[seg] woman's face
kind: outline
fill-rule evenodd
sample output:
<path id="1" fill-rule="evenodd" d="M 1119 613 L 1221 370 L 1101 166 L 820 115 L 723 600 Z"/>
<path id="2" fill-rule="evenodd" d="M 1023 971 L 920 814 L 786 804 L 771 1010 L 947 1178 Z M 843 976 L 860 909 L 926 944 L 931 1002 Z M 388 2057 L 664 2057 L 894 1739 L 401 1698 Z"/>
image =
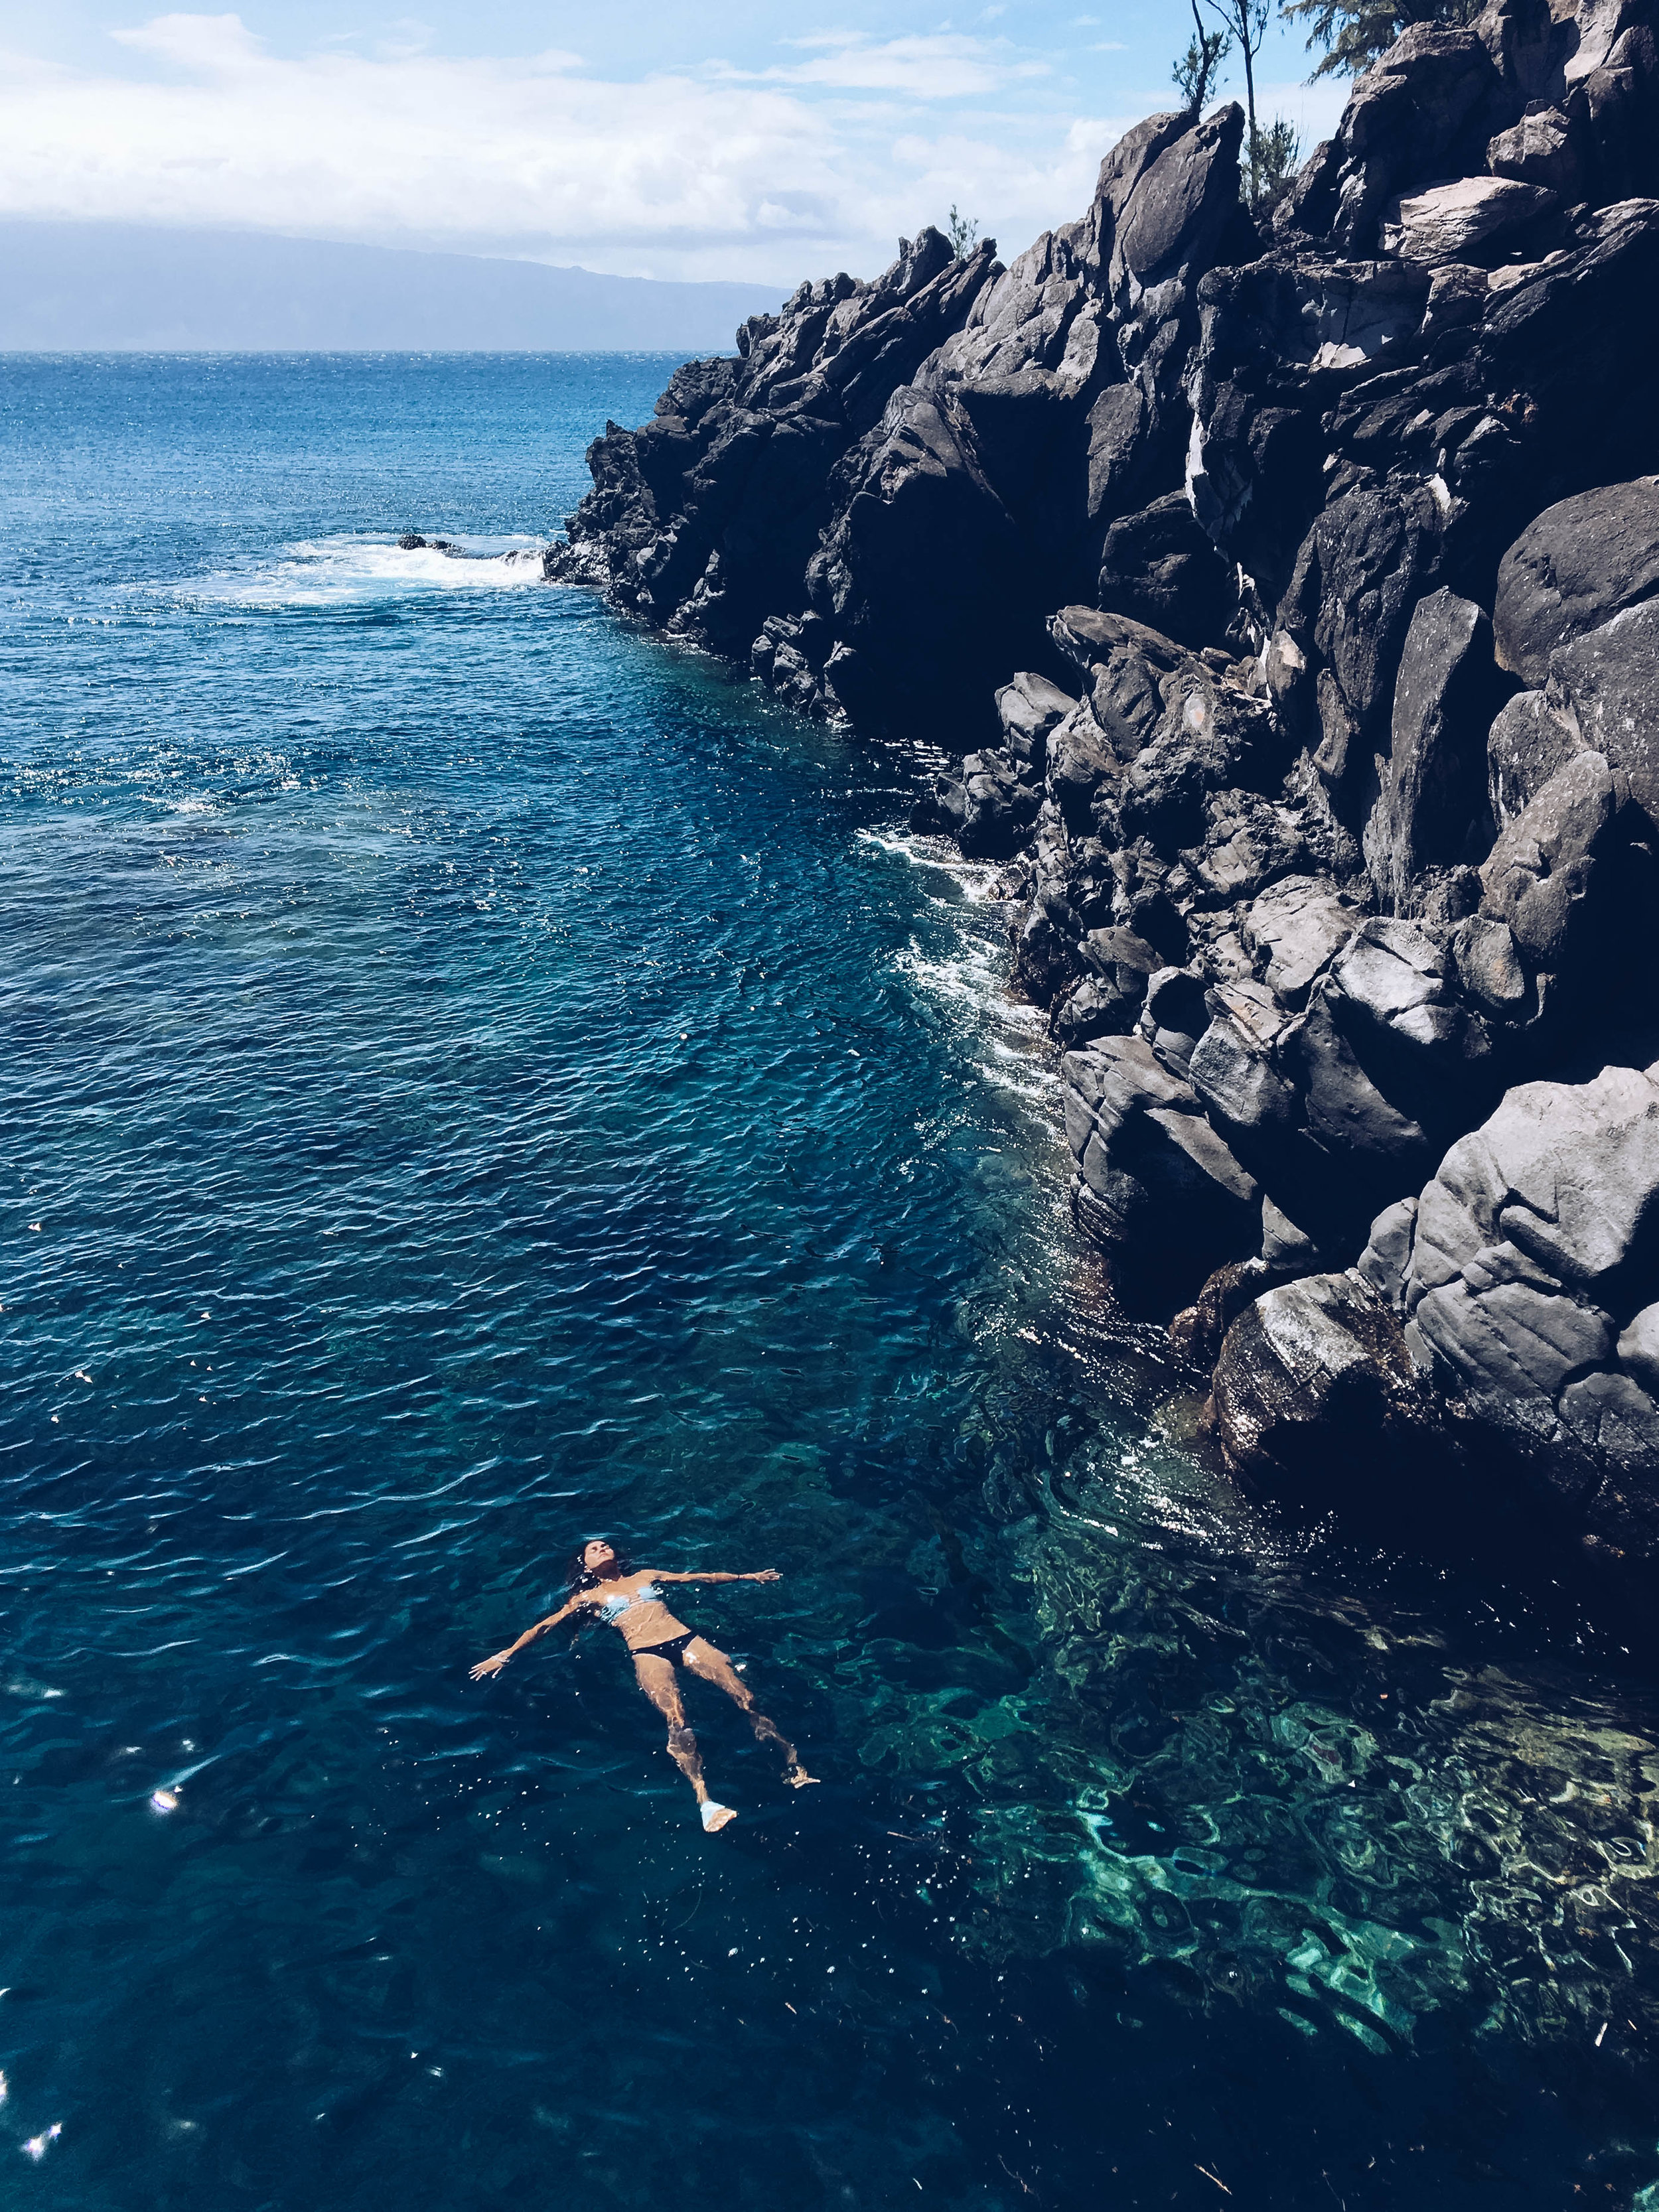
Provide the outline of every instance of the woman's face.
<path id="1" fill-rule="evenodd" d="M 600 1540 L 588 1543 L 583 1549 L 583 1565 L 589 1572 L 602 1573 L 606 1566 L 615 1563 L 616 1555 L 612 1547 Z"/>

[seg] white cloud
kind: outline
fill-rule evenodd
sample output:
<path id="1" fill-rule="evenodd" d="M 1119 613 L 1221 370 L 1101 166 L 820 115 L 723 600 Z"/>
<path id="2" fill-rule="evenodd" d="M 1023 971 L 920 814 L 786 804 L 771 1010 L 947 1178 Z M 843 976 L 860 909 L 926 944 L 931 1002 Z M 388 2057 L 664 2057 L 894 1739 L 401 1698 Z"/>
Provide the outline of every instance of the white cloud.
<path id="1" fill-rule="evenodd" d="M 1012 82 L 1048 74 L 1047 63 L 1017 59 L 1001 41 L 992 43 L 961 34 L 912 35 L 872 43 L 858 33 L 813 34 L 787 42 L 800 50 L 819 49 L 813 60 L 745 72 L 724 63 L 709 64 L 709 72 L 731 82 L 769 82 L 831 89 L 899 94 L 914 100 L 933 100 L 993 94 Z"/>
<path id="2" fill-rule="evenodd" d="M 539 258 L 625 273 L 793 283 L 841 266 L 869 275 L 891 259 L 896 237 L 942 217 L 953 201 L 998 236 L 1006 257 L 1086 206 L 1100 155 L 1133 118 L 1080 119 L 1043 93 L 1041 111 L 987 103 L 1036 67 L 1012 46 L 950 33 L 880 41 L 824 32 L 796 42 L 801 63 L 762 81 L 698 70 L 616 83 L 587 73 L 572 53 L 459 60 L 425 50 L 417 24 L 380 25 L 408 36 L 364 52 L 341 44 L 294 59 L 275 54 L 234 15 L 169 14 L 120 35 L 142 72 L 97 74 L 0 53 L 0 211 L 13 216 L 221 227 Z M 981 103 L 936 125 L 924 92 L 950 66 Z"/>
<path id="3" fill-rule="evenodd" d="M 171 62 L 184 69 L 227 76 L 258 67 L 263 57 L 263 45 L 233 13 L 216 16 L 177 13 L 155 17 L 138 27 L 116 30 L 110 34 L 118 43 Z"/>

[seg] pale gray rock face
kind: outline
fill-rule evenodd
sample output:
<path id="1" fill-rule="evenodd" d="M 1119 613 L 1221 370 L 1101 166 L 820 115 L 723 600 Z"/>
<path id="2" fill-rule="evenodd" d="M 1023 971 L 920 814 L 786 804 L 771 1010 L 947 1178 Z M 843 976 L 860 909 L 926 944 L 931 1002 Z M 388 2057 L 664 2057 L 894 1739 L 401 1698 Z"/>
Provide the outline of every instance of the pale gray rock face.
<path id="1" fill-rule="evenodd" d="M 1463 179 L 1404 195 L 1393 201 L 1385 212 L 1379 239 L 1380 252 L 1429 264 L 1467 261 L 1474 252 L 1535 221 L 1555 204 L 1555 194 L 1543 187 L 1501 176 Z"/>
<path id="2" fill-rule="evenodd" d="M 1304 1006 L 1312 984 L 1346 944 L 1364 917 L 1353 901 L 1326 879 L 1291 876 L 1261 895 L 1252 904 L 1246 925 L 1246 939 L 1267 953 L 1266 980 L 1269 990 L 1288 1007 Z"/>
<path id="3" fill-rule="evenodd" d="M 1379 1217 L 1358 1270 L 1406 1324 L 1405 1337 L 1420 1370 L 1522 1459 L 1539 1482 L 1601 1542 L 1644 1556 L 1659 1548 L 1659 1064 L 1647 1070 L 1612 1066 L 1583 1084 L 1539 1082 L 1512 1090 L 1481 1127 L 1453 1146 L 1409 1216 L 1398 1206 Z"/>
<path id="4" fill-rule="evenodd" d="M 1534 689 L 1547 682 L 1553 650 L 1604 625 L 1620 612 L 1659 593 L 1659 477 L 1648 477 L 1582 493 L 1546 508 L 1507 551 L 1499 568 L 1492 628 L 1498 661 Z"/>
<path id="5" fill-rule="evenodd" d="M 1042 768 L 1048 738 L 1078 703 L 1075 699 L 1041 673 L 1021 671 L 995 693 L 995 702 L 1006 744 L 1018 759 Z"/>
<path id="6" fill-rule="evenodd" d="M 1528 983 L 1512 933 L 1505 923 L 1478 915 L 1467 918 L 1457 928 L 1454 939 L 1454 951 L 1462 989 L 1472 1004 L 1489 1014 L 1501 1017 L 1520 1013 L 1527 999 Z"/>
<path id="7" fill-rule="evenodd" d="M 1205 1028 L 1189 1062 L 1189 1079 L 1204 1105 L 1224 1127 L 1256 1140 L 1288 1136 L 1298 1116 L 1295 1088 L 1276 1071 L 1270 1055 L 1246 1030 L 1225 1017 L 1219 1017 Z"/>
<path id="8" fill-rule="evenodd" d="M 1357 1270 L 1386 1301 L 1397 1319 L 1405 1319 L 1405 1284 L 1408 1276 L 1419 1206 L 1415 1196 L 1401 1199 L 1382 1211 L 1372 1224 L 1368 1242 L 1357 1263 Z"/>

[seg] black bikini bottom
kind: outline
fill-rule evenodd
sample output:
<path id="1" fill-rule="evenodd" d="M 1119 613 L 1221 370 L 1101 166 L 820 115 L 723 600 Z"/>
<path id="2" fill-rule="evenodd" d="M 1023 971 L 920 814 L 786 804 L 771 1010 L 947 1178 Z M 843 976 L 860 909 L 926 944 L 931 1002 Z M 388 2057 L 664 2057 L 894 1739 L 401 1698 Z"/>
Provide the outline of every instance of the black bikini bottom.
<path id="1" fill-rule="evenodd" d="M 637 1657 L 645 1656 L 658 1656 L 677 1663 L 682 1660 L 688 1646 L 698 1638 L 696 1632 L 688 1632 L 660 1644 L 647 1647 L 632 1647 L 631 1656 Z"/>

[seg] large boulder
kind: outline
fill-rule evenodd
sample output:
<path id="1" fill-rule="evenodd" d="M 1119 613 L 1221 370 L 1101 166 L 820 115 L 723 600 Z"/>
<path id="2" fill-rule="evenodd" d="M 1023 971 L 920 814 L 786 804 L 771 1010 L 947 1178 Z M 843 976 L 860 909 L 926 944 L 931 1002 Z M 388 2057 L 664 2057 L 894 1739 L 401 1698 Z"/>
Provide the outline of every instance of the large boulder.
<path id="1" fill-rule="evenodd" d="M 1314 693 L 1321 733 L 1316 760 L 1336 790 L 1369 769 L 1370 755 L 1388 750 L 1395 678 L 1415 607 L 1439 580 L 1445 515 L 1431 485 L 1359 482 L 1334 493 L 1315 520 L 1280 614 L 1292 629 L 1304 626 L 1303 608 L 1310 602 L 1313 611 L 1306 624 L 1320 666 Z"/>
<path id="2" fill-rule="evenodd" d="M 1452 1146 L 1407 1221 L 1395 1212 L 1378 1223 L 1360 1267 L 1383 1304 L 1404 1317 L 1404 1334 L 1419 1373 L 1458 1400 L 1552 1501 L 1601 1543 L 1643 1557 L 1659 1556 L 1659 1405 L 1655 1402 L 1655 1306 L 1659 1304 L 1659 1062 L 1645 1068 L 1613 1064 L 1583 1083 L 1539 1082 L 1513 1089 L 1481 1127 Z"/>
<path id="3" fill-rule="evenodd" d="M 1493 136 L 1487 147 L 1486 163 L 1494 176 L 1512 179 L 1547 189 L 1559 198 L 1577 198 L 1585 166 L 1580 133 L 1575 131 L 1571 120 L 1561 108 L 1534 104 L 1517 124 Z"/>
<path id="4" fill-rule="evenodd" d="M 1287 1038 L 1280 1056 L 1297 1076 L 1308 1133 L 1339 1175 L 1351 1221 L 1367 1220 L 1388 1198 L 1413 1186 L 1434 1156 L 1434 1139 L 1429 1128 L 1384 1091 L 1375 1060 L 1347 1018 L 1346 996 L 1329 983 L 1317 991 L 1304 1018 Z"/>
<path id="5" fill-rule="evenodd" d="M 1632 792 L 1652 819 L 1659 820 L 1659 603 L 1649 601 L 1630 608 L 1601 628 L 1555 649 L 1550 656 L 1549 697 L 1583 744 L 1605 757 L 1611 768 L 1626 774 Z"/>
<path id="6" fill-rule="evenodd" d="M 1314 984 L 1364 920 L 1364 912 L 1337 884 L 1323 878 L 1289 876 L 1261 894 L 1251 905 L 1244 927 L 1244 943 L 1266 956 L 1265 980 L 1270 991 L 1288 1007 L 1303 1007 Z"/>
<path id="7" fill-rule="evenodd" d="M 1475 32 L 1414 24 L 1356 85 L 1334 138 L 1317 149 L 1279 213 L 1275 228 L 1316 235 L 1350 258 L 1360 259 L 1374 252 L 1386 206 L 1405 186 L 1453 175 L 1459 143 L 1480 126 L 1499 84 L 1498 74 L 1486 47 Z"/>
<path id="8" fill-rule="evenodd" d="M 1425 264 L 1468 263 L 1548 211 L 1555 204 L 1555 194 L 1541 185 L 1495 175 L 1437 185 L 1395 198 L 1386 211 L 1379 239 L 1380 252 Z"/>
<path id="9" fill-rule="evenodd" d="M 1587 750 L 1570 714 L 1558 712 L 1542 690 L 1522 692 L 1508 700 L 1492 720 L 1487 738 L 1487 798 L 1492 820 L 1498 831 L 1506 829 L 1528 806 L 1559 769 L 1576 753 Z"/>
<path id="10" fill-rule="evenodd" d="M 1462 979 L 1456 934 L 1432 933 L 1407 921 L 1379 917 L 1364 923 L 1334 965 L 1327 996 L 1344 1030 L 1396 1108 L 1409 1114 L 1443 1142 L 1497 1096 L 1492 1028 L 1464 1002 L 1470 994 Z M 1508 980 L 1500 969 L 1501 946 L 1486 945 L 1488 995 L 1502 1005 Z"/>
<path id="11" fill-rule="evenodd" d="M 1505 925 L 1528 970 L 1580 984 L 1591 961 L 1609 945 L 1619 917 L 1607 863 L 1628 831 L 1630 783 L 1600 752 L 1583 751 L 1571 757 L 1499 836 L 1481 870 L 1483 918 Z"/>
<path id="12" fill-rule="evenodd" d="M 1020 671 L 994 693 L 995 703 L 1009 753 L 1019 763 L 1040 773 L 1046 764 L 1047 738 L 1075 708 L 1078 702 L 1042 673 Z"/>
<path id="13" fill-rule="evenodd" d="M 1554 648 L 1600 628 L 1625 609 L 1659 595 L 1659 477 L 1645 477 L 1575 495 L 1545 509 L 1507 551 L 1499 568 L 1492 624 L 1498 663 L 1535 689 L 1546 684 Z"/>

